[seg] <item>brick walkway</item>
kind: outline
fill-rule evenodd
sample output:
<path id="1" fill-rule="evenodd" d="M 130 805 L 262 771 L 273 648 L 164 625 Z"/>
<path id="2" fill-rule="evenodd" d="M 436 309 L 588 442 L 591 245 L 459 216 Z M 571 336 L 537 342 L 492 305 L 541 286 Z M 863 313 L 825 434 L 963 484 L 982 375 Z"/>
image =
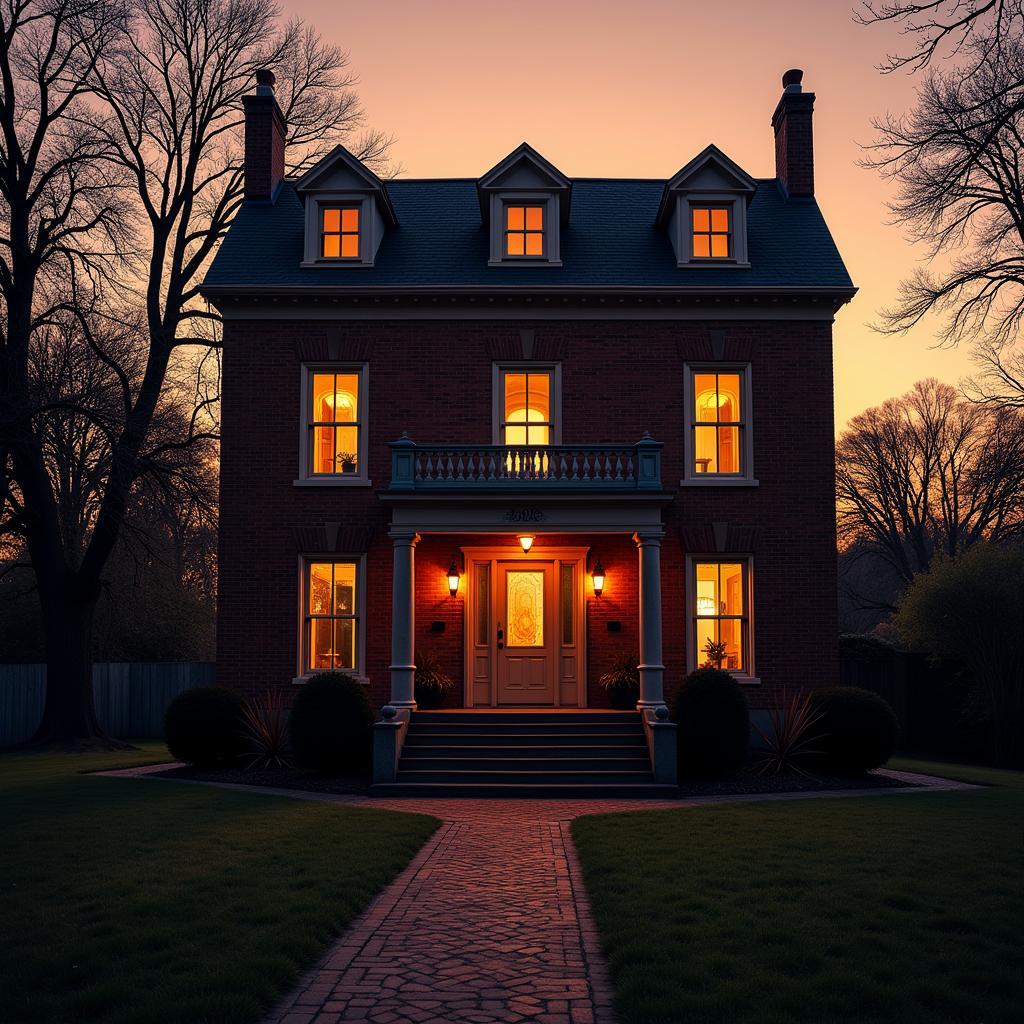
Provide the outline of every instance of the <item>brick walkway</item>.
<path id="1" fill-rule="evenodd" d="M 578 815 L 684 807 L 709 803 L 895 795 L 922 790 L 884 789 L 699 798 L 684 801 L 578 800 L 376 799 L 226 785 L 222 788 L 434 815 L 444 823 L 396 880 L 371 905 L 289 997 L 266 1020 L 266 1024 L 339 1024 L 356 1020 L 386 1024 L 488 1024 L 492 1022 L 537 1022 L 541 1024 L 613 1024 L 612 994 L 567 825 Z M 976 787 L 933 777 L 885 772 L 935 791 Z M 150 776 L 168 765 L 102 773 L 112 775 Z"/>
<path id="2" fill-rule="evenodd" d="M 542 1024 L 602 1024 L 613 1021 L 612 998 L 567 824 L 577 814 L 679 805 L 631 801 L 599 801 L 439 800 L 417 799 L 361 803 L 434 815 L 446 822 L 397 880 L 382 894 L 292 995 L 267 1019 L 274 1024 L 331 1024 L 354 1021 L 406 1024 L 453 1024 L 457 1022 L 538 1022 Z"/>

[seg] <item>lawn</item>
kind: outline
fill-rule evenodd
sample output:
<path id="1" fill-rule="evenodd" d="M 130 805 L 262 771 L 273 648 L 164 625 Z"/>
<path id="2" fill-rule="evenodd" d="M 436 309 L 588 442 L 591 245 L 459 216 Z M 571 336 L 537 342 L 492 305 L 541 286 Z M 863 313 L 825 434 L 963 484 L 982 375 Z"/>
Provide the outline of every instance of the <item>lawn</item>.
<path id="1" fill-rule="evenodd" d="M 7 1024 L 101 1022 L 121 1024 L 252 1024 L 401 869 L 436 827 L 434 818 L 153 781 L 83 777 L 81 771 L 166 760 L 166 749 L 145 743 L 138 751 L 115 754 L 0 756 L 0 1020 Z"/>
<path id="2" fill-rule="evenodd" d="M 893 766 L 992 785 L 985 791 L 741 804 L 578 818 L 572 826 L 596 920 L 608 958 L 622 1024 L 726 1022 L 730 1024 L 867 1024 L 871 1022 L 993 1024 L 1020 1021 L 1024 997 L 1024 905 L 1022 829 L 1024 825 L 1024 774 L 908 761 Z"/>

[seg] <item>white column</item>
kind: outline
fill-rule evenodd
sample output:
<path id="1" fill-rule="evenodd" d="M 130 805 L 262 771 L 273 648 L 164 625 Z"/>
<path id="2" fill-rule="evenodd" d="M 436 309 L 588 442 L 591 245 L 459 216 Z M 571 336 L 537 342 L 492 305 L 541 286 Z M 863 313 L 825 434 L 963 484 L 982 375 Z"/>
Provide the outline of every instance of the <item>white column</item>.
<path id="1" fill-rule="evenodd" d="M 413 553 L 420 536 L 413 532 L 392 534 L 394 544 L 393 561 L 392 649 L 390 670 L 391 678 L 391 693 L 390 704 L 397 708 L 415 709 L 414 681 L 415 558 Z"/>
<path id="2" fill-rule="evenodd" d="M 661 530 L 639 533 L 633 535 L 639 551 L 640 627 L 640 649 L 639 656 L 640 692 L 637 710 L 664 707 L 663 688 L 661 582 L 660 555 Z"/>

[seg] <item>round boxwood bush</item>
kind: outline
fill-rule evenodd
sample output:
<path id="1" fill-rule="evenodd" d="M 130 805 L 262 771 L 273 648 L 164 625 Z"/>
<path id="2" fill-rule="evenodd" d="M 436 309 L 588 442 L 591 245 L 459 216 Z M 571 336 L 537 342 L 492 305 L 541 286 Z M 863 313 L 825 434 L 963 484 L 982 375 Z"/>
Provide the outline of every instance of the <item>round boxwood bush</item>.
<path id="1" fill-rule="evenodd" d="M 244 699 L 234 691 L 219 687 L 198 687 L 181 692 L 170 702 L 165 715 L 164 728 L 166 741 L 171 753 L 176 759 L 200 767 L 212 767 L 233 762 L 243 753 L 244 745 L 242 716 L 244 708 Z"/>
<path id="2" fill-rule="evenodd" d="M 293 703 L 290 721 L 292 743 L 297 759 L 306 766 L 325 775 L 363 774 L 369 769 L 372 750 L 372 733 L 373 715 L 363 684 L 345 672 L 326 672 L 313 676 L 299 691 Z"/>
<path id="3" fill-rule="evenodd" d="M 747 700 L 740 686 L 729 672 L 713 668 L 702 668 L 686 676 L 675 694 L 672 710 L 677 729 L 680 774 L 701 777 L 719 777 L 740 768 L 746 760 L 750 739 L 749 709 Z"/>
<path id="4" fill-rule="evenodd" d="M 816 759 L 822 769 L 840 774 L 857 775 L 883 765 L 894 752 L 898 736 L 898 724 L 895 714 L 889 704 L 877 694 L 858 687 L 832 687 L 815 690 L 810 697 L 812 709 L 821 716 L 814 729 L 819 736 L 814 745 L 820 752 Z"/>

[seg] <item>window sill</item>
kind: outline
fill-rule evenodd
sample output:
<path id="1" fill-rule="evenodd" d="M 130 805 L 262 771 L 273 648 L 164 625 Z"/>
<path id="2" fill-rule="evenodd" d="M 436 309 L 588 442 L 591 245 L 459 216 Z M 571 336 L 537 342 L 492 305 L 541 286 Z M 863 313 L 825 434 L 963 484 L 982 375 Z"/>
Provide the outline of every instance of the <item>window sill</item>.
<path id="1" fill-rule="evenodd" d="M 743 262 L 726 259 L 711 259 L 697 258 L 684 261 L 677 261 L 677 267 L 681 269 L 693 268 L 700 269 L 712 268 L 733 269 L 749 269 L 752 265 L 744 260 Z"/>
<path id="2" fill-rule="evenodd" d="M 364 478 L 347 478 L 340 476 L 336 479 L 319 479 L 313 478 L 295 479 L 292 486 L 299 487 L 372 487 L 372 481 Z"/>
<path id="3" fill-rule="evenodd" d="M 291 681 L 292 686 L 300 686 L 305 684 L 311 680 L 314 676 L 331 670 L 322 670 L 295 677 Z M 345 671 L 356 678 L 359 683 L 364 686 L 369 686 L 369 678 L 357 672 L 351 672 L 347 670 L 336 670 L 339 671 Z"/>
<path id="4" fill-rule="evenodd" d="M 325 258 L 311 261 L 303 260 L 300 264 L 300 269 L 323 268 L 338 268 L 343 267 L 354 268 L 371 268 L 375 265 L 373 261 L 367 261 L 359 259 Z"/>
<path id="5" fill-rule="evenodd" d="M 556 260 L 521 258 L 510 258 L 498 260 L 488 260 L 488 267 L 525 267 L 529 268 L 538 267 L 561 267 L 563 264 L 561 260 Z"/>
<path id="6" fill-rule="evenodd" d="M 743 686 L 757 686 L 761 685 L 761 679 L 758 677 L 740 674 L 736 672 L 732 672 L 733 677 L 737 683 Z"/>
<path id="7" fill-rule="evenodd" d="M 756 478 L 717 477 L 707 474 L 711 478 L 706 479 L 699 477 L 685 478 L 680 481 L 680 487 L 759 487 L 759 482 Z"/>

